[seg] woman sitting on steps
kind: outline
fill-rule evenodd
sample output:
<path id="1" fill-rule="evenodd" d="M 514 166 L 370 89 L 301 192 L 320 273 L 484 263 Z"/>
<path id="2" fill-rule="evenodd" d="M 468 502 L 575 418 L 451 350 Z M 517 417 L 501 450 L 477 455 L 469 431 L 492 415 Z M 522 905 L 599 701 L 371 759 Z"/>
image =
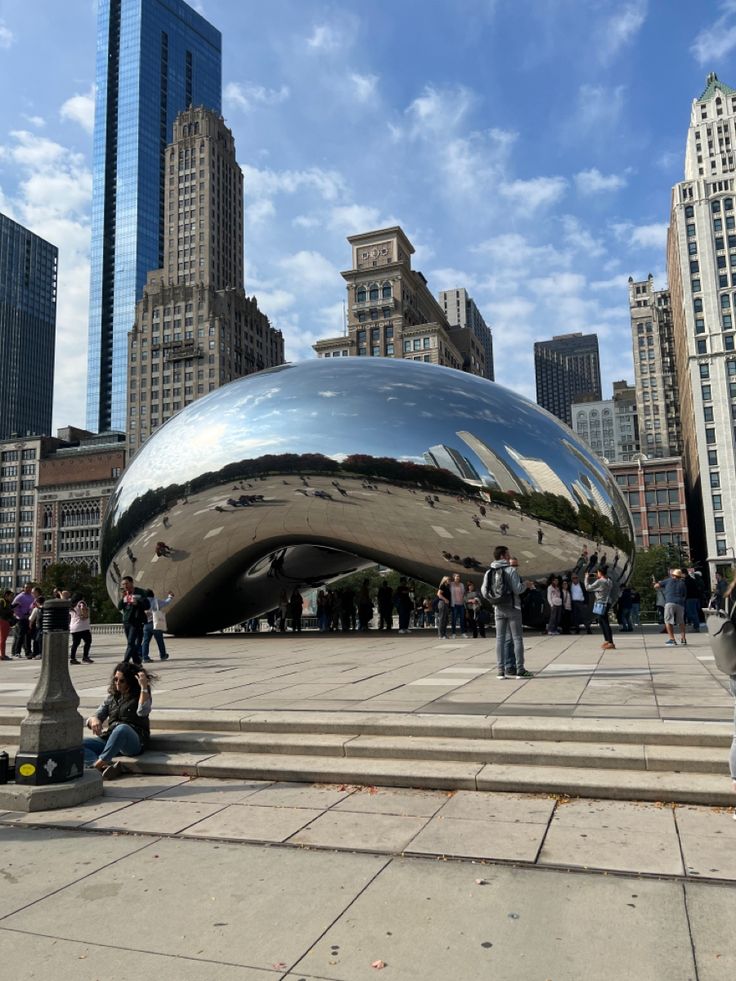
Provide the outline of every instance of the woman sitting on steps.
<path id="1" fill-rule="evenodd" d="M 137 669 L 131 662 L 120 662 L 114 670 L 107 696 L 93 716 L 87 719 L 86 725 L 94 735 L 83 739 L 85 764 L 100 770 L 104 780 L 117 778 L 123 772 L 121 763 L 112 761 L 114 757 L 124 755 L 133 756 L 140 755 L 147 747 L 150 737 L 149 718 L 152 706 L 151 684 L 155 676 L 142 669 Z M 103 722 L 107 722 L 107 729 L 102 733 Z"/>

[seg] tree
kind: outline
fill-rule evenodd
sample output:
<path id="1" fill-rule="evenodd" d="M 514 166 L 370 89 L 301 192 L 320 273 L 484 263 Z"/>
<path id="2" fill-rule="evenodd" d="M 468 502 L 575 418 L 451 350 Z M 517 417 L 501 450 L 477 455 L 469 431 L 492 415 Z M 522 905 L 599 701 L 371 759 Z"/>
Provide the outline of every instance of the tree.
<path id="1" fill-rule="evenodd" d="M 85 563 L 79 564 L 61 562 L 50 565 L 46 570 L 39 585 L 46 598 L 52 598 L 55 589 L 68 590 L 73 597 L 76 593 L 84 598 L 90 608 L 92 623 L 114 623 L 120 621 L 118 611 L 109 598 L 102 575 L 93 575 Z"/>
<path id="2" fill-rule="evenodd" d="M 634 569 L 628 584 L 633 589 L 640 593 L 642 611 L 648 612 L 655 610 L 655 592 L 652 587 L 652 580 L 659 581 L 668 575 L 669 569 L 673 567 L 673 550 L 663 545 L 658 545 L 645 549 L 637 550 Z"/>

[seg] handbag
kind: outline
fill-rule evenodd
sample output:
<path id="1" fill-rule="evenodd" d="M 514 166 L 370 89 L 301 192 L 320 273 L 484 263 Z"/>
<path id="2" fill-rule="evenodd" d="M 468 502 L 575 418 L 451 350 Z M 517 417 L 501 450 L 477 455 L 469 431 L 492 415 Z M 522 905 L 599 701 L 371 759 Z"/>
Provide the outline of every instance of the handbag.
<path id="1" fill-rule="evenodd" d="M 166 613 L 162 610 L 152 610 L 152 622 L 154 630 L 158 630 L 167 631 L 167 626 Z"/>
<path id="2" fill-rule="evenodd" d="M 730 617 L 721 611 L 706 610 L 706 623 L 715 660 L 716 665 L 721 672 L 730 675 L 736 675 L 736 626 L 733 621 L 733 611 Z"/>
<path id="3" fill-rule="evenodd" d="M 605 614 L 607 607 L 607 603 L 600 601 L 596 601 L 593 606 L 593 610 L 592 611 L 595 616 L 601 616 Z"/>

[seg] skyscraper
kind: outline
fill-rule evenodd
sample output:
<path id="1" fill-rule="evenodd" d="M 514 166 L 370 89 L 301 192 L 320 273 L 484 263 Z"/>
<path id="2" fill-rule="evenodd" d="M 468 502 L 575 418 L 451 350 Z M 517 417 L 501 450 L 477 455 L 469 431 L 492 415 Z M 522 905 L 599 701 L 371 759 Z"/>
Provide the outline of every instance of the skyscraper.
<path id="1" fill-rule="evenodd" d="M 572 333 L 555 336 L 550 340 L 535 342 L 534 351 L 537 403 L 571 426 L 571 407 L 573 403 L 583 401 L 601 401 L 602 397 L 598 341 L 597 334 Z"/>
<path id="2" fill-rule="evenodd" d="M 33 435 L 48 435 L 51 429 L 53 393 L 58 249 L 4 215 L 0 213 L 0 439 Z"/>
<path id="3" fill-rule="evenodd" d="M 636 397 L 635 389 L 625 381 L 614 381 L 613 386 L 613 395 L 611 399 L 598 402 L 588 402 L 573 404 L 571 408 L 572 420 L 572 427 L 577 435 L 586 442 L 597 455 L 608 462 L 631 461 L 639 450 Z"/>
<path id="4" fill-rule="evenodd" d="M 669 290 L 655 290 L 651 273 L 646 280 L 636 282 L 629 277 L 629 297 L 636 396 L 641 450 L 648 458 L 666 458 L 681 455 L 682 441 L 680 418 L 680 401 L 677 379 L 671 303 Z"/>
<path id="5" fill-rule="evenodd" d="M 693 100 L 685 156 L 685 179 L 674 186 L 667 249 L 667 267 L 671 298 L 677 372 L 680 395 L 683 448 L 691 500 L 691 512 L 697 510 L 704 524 L 705 549 L 712 568 L 731 563 L 736 545 L 736 455 L 734 447 L 736 420 L 736 356 L 734 330 L 736 303 L 736 90 L 720 82 L 714 72 L 709 75 L 700 98 Z"/>
<path id="6" fill-rule="evenodd" d="M 476 304 L 464 288 L 458 288 L 442 291 L 438 295 L 438 299 L 451 326 L 469 330 L 472 335 L 480 342 L 485 353 L 485 376 L 490 380 L 494 380 L 494 366 L 492 333 Z"/>
<path id="7" fill-rule="evenodd" d="M 236 160 L 233 137 L 220 115 L 202 108 L 191 108 L 181 113 L 174 122 L 173 141 L 166 151 L 164 226 L 166 230 L 161 268 L 150 271 L 141 298 L 136 307 L 134 327 L 129 336 L 127 429 L 131 454 L 136 452 L 147 437 L 177 411 L 211 390 L 248 373 L 283 363 L 283 337 L 259 310 L 255 299 L 245 296 L 243 281 L 243 176 Z"/>
<path id="8" fill-rule="evenodd" d="M 221 111 L 221 37 L 218 31 L 182 0 L 100 0 L 97 30 L 96 101 L 93 149 L 93 194 L 87 402 L 87 427 L 94 431 L 126 428 L 127 337 L 148 272 L 163 266 L 165 150 L 171 139 L 173 122 L 179 112 L 193 104 Z"/>

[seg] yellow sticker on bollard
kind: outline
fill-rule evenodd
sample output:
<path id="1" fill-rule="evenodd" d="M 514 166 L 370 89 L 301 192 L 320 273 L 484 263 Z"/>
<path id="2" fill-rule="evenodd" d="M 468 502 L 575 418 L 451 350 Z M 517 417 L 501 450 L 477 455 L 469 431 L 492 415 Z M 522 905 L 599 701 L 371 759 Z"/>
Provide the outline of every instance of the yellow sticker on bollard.
<path id="1" fill-rule="evenodd" d="M 36 772 L 36 768 L 33 764 L 29 763 L 25 763 L 20 766 L 19 771 L 22 776 L 27 777 L 32 776 Z"/>

